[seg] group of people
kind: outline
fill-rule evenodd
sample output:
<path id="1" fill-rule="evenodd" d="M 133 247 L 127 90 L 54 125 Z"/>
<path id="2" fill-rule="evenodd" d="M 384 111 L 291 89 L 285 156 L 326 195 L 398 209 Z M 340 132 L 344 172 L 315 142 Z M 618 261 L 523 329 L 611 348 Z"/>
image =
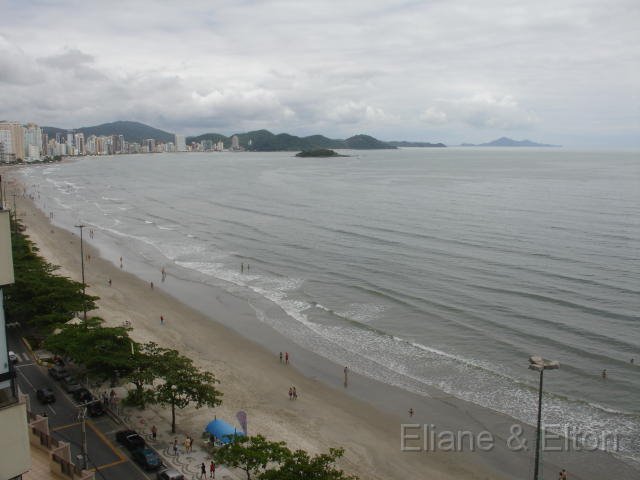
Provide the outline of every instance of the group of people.
<path id="1" fill-rule="evenodd" d="M 104 406 L 109 408 L 117 414 L 118 407 L 118 403 L 119 399 L 115 391 L 112 389 L 108 395 L 106 391 L 102 391 L 101 398 Z"/>
<path id="2" fill-rule="evenodd" d="M 209 467 L 210 476 L 209 478 L 215 479 L 215 475 L 216 467 L 215 463 L 211 460 Z M 206 466 L 204 462 L 202 462 L 201 465 L 201 470 L 200 479 L 206 478 Z"/>
<path id="3" fill-rule="evenodd" d="M 284 364 L 289 364 L 289 353 L 287 352 L 284 353 L 284 357 L 283 355 L 283 352 L 280 352 L 279 355 L 280 363 L 283 363 L 284 360 Z"/>
<path id="4" fill-rule="evenodd" d="M 293 386 L 289 388 L 289 399 L 292 400 L 297 400 L 298 396 L 297 391 L 295 386 Z"/>

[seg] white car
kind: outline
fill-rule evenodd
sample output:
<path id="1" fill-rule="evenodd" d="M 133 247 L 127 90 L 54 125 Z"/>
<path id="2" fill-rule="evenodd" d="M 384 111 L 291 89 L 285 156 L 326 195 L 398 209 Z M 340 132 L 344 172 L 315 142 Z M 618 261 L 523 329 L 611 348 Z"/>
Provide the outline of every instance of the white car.
<path id="1" fill-rule="evenodd" d="M 18 357 L 13 351 L 9 351 L 8 353 L 8 357 L 11 363 L 15 363 L 14 364 L 18 362 Z"/>

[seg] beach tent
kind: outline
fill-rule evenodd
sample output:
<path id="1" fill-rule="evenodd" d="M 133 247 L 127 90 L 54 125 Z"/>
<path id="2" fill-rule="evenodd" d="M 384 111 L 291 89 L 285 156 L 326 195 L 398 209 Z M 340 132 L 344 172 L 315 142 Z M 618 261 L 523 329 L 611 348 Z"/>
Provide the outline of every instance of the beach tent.
<path id="1" fill-rule="evenodd" d="M 229 443 L 233 440 L 235 436 L 244 436 L 244 433 L 225 421 L 219 419 L 215 419 L 207 425 L 205 430 L 212 435 L 218 440 L 225 444 Z"/>

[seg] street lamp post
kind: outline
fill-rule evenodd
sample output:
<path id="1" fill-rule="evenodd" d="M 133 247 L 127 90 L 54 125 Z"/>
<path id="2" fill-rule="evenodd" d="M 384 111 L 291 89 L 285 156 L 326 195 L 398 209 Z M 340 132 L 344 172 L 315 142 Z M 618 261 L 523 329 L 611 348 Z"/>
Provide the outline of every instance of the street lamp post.
<path id="1" fill-rule="evenodd" d="M 539 386 L 538 411 L 537 418 L 536 447 L 535 455 L 534 480 L 539 480 L 539 467 L 540 453 L 541 431 L 542 400 L 543 384 L 543 376 L 544 370 L 559 369 L 559 362 L 546 360 L 538 356 L 533 356 L 529 358 L 529 369 L 539 371 L 540 375 Z"/>
<path id="2" fill-rule="evenodd" d="M 175 385 L 171 385 L 171 393 L 172 391 L 171 397 L 172 419 L 172 433 L 176 433 L 176 425 L 175 404 L 175 399 L 177 391 L 177 385 L 173 384 Z"/>
<path id="3" fill-rule="evenodd" d="M 80 239 L 81 261 L 81 273 L 82 277 L 83 299 L 83 319 L 86 327 L 87 318 L 86 303 L 86 297 L 85 293 L 86 287 L 85 281 L 84 264 L 83 241 L 83 229 L 85 226 L 84 224 L 80 224 L 75 226 L 80 229 Z"/>

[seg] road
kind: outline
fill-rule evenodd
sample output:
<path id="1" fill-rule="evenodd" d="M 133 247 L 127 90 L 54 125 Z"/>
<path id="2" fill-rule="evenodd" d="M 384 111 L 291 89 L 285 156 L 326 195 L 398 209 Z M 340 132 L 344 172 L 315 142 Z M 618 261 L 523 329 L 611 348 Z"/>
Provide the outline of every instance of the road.
<path id="1" fill-rule="evenodd" d="M 65 393 L 56 381 L 47 374 L 47 369 L 37 364 L 20 339 L 19 332 L 13 329 L 8 329 L 7 334 L 8 348 L 17 354 L 19 360 L 16 365 L 18 384 L 22 392 L 30 396 L 31 409 L 35 413 L 47 413 L 51 434 L 56 438 L 70 443 L 74 463 L 81 464 L 77 456 L 81 454 L 81 425 L 78 419 L 79 410 L 71 396 Z M 106 414 L 99 417 L 91 418 L 86 421 L 88 464 L 89 468 L 94 470 L 96 479 L 101 480 L 144 480 L 155 478 L 155 473 L 147 473 L 131 460 L 127 453 L 115 440 L 115 433 L 123 427 Z M 56 396 L 56 403 L 44 405 L 36 399 L 36 389 L 50 387 Z"/>

